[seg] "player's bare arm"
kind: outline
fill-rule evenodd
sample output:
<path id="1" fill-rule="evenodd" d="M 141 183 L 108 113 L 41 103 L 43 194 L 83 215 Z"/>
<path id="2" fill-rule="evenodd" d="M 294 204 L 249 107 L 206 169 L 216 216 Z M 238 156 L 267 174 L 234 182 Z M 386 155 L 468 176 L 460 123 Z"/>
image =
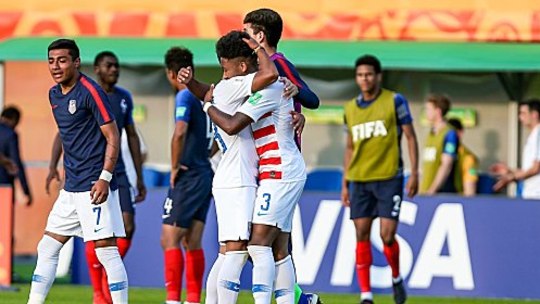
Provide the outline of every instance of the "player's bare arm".
<path id="1" fill-rule="evenodd" d="M 238 133 L 243 129 L 253 123 L 253 119 L 245 114 L 238 112 L 234 113 L 232 116 L 219 110 L 217 107 L 212 106 L 207 106 L 207 104 L 211 105 L 213 98 L 213 93 L 214 85 L 212 84 L 204 99 L 205 103 L 204 109 L 207 113 L 212 121 L 225 132 L 229 135 L 234 135 Z"/>
<path id="2" fill-rule="evenodd" d="M 430 187 L 427 192 L 428 195 L 433 195 L 438 191 L 450 174 L 454 163 L 454 159 L 451 155 L 444 153 L 441 158 L 441 163 L 438 169 L 435 177 Z"/>
<path id="3" fill-rule="evenodd" d="M 353 142 L 351 134 L 347 131 L 346 140 L 346 144 L 344 152 L 344 170 L 346 173 L 346 171 L 349 166 L 353 152 Z M 342 183 L 341 200 L 343 205 L 347 207 L 350 206 L 349 194 L 348 189 L 348 183 L 346 179 L 346 175 L 344 172 L 343 177 Z"/>
<path id="4" fill-rule="evenodd" d="M 100 204 L 106 201 L 109 193 L 109 183 L 112 177 L 117 160 L 120 146 L 118 129 L 115 121 L 111 121 L 111 122 L 101 126 L 100 129 L 105 138 L 107 143 L 105 152 L 104 163 L 102 174 L 91 189 L 90 194 L 93 204 Z"/>
<path id="5" fill-rule="evenodd" d="M 412 124 L 406 124 L 402 126 L 403 132 L 407 140 L 407 144 L 408 148 L 411 167 L 411 171 L 409 179 L 406 186 L 407 195 L 412 198 L 417 194 L 419 181 L 418 180 L 418 146 L 416 134 L 414 128 Z"/>
<path id="6" fill-rule="evenodd" d="M 193 71 L 191 67 L 188 67 L 180 69 L 177 75 L 177 81 L 181 84 L 185 85 L 189 89 L 191 93 L 197 97 L 198 99 L 203 100 L 210 87 L 208 84 L 200 82 L 194 78 Z"/>
<path id="7" fill-rule="evenodd" d="M 137 177 L 137 194 L 135 198 L 135 202 L 140 202 L 145 199 L 147 190 L 144 184 L 142 173 L 142 168 L 143 158 L 141 154 L 140 141 L 138 134 L 136 131 L 135 126 L 132 124 L 125 126 L 129 149 L 131 153 Z"/>
<path id="8" fill-rule="evenodd" d="M 540 161 L 535 161 L 532 167 L 527 170 L 522 170 L 516 169 L 518 170 L 513 171 L 506 167 L 506 173 L 500 176 L 493 188 L 496 191 L 500 191 L 509 184 L 516 181 L 523 180 L 527 179 L 540 173 Z"/>
<path id="9" fill-rule="evenodd" d="M 171 166 L 170 187 L 173 188 L 179 173 L 183 170 L 189 169 L 185 166 L 181 165 L 180 161 L 182 158 L 186 137 L 186 135 L 188 128 L 188 124 L 184 121 L 176 121 L 175 128 L 173 136 L 171 140 Z"/>
<path id="10" fill-rule="evenodd" d="M 266 52 L 253 38 L 243 38 L 243 41 L 257 54 L 258 62 L 258 70 L 255 75 L 252 84 L 251 91 L 256 92 L 263 89 L 277 80 L 279 76 L 279 74 L 275 65 Z"/>
<path id="11" fill-rule="evenodd" d="M 46 190 L 46 193 L 50 195 L 50 184 L 55 178 L 57 181 L 61 181 L 57 167 L 61 156 L 63 152 L 63 149 L 59 133 L 57 133 L 53 141 L 53 144 L 51 152 L 51 158 L 49 164 L 49 172 L 47 177 L 45 186 Z"/>

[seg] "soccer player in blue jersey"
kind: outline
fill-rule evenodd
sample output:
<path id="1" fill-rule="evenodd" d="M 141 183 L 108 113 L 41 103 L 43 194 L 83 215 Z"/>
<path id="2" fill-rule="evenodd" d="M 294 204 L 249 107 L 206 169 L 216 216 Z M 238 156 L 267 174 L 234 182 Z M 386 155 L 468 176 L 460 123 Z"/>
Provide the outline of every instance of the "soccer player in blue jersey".
<path id="1" fill-rule="evenodd" d="M 21 184 L 24 195 L 23 201 L 28 205 L 30 205 L 32 201 L 30 190 L 26 176 L 24 165 L 21 159 L 20 155 L 18 134 L 15 129 L 19 122 L 21 114 L 18 108 L 12 106 L 8 106 L 2 110 L 0 117 L 0 152 L 9 158 L 13 160 L 18 169 L 16 175 L 14 175 L 10 172 L 9 167 L 3 168 L 5 167 L 0 166 L 0 184 L 8 184 L 13 186 L 15 178 L 17 178 Z"/>
<path id="2" fill-rule="evenodd" d="M 118 186 L 118 193 L 126 234 L 126 238 L 117 238 L 117 244 L 120 255 L 123 259 L 130 246 L 135 227 L 134 220 L 135 209 L 133 203 L 145 200 L 146 190 L 142 175 L 142 157 L 140 152 L 139 139 L 132 116 L 133 104 L 131 94 L 126 90 L 116 85 L 119 77 L 119 62 L 117 56 L 109 51 L 103 51 L 96 55 L 94 62 L 94 69 L 99 85 L 107 94 L 119 132 L 126 131 L 137 177 L 137 195 L 132 197 L 130 186 L 126 173 L 124 162 L 120 153 L 114 172 Z M 89 273 L 94 291 L 94 303 L 111 303 L 111 297 L 108 287 L 106 274 L 95 253 L 93 242 L 86 242 L 86 255 L 89 268 Z M 47 181 L 47 188 L 52 179 L 58 177 L 57 165 L 63 148 L 57 135 L 53 148 L 49 175 Z"/>
<path id="3" fill-rule="evenodd" d="M 107 96 L 100 86 L 79 71 L 80 65 L 79 49 L 74 40 L 59 39 L 52 42 L 48 48 L 48 63 L 51 76 L 57 84 L 49 90 L 49 99 L 53 114 L 58 127 L 64 151 L 65 184 L 49 215 L 44 235 L 38 245 L 38 261 L 33 275 L 28 304 L 43 304 L 55 277 L 60 248 L 73 236 L 83 237 L 86 242 L 94 242 L 96 254 L 107 274 L 113 303 L 128 303 L 128 281 L 127 274 L 116 244 L 116 237 L 126 237 L 118 197 L 117 184 L 113 174 L 119 151 L 119 134 Z"/>
<path id="4" fill-rule="evenodd" d="M 283 29 L 283 22 L 281 16 L 276 12 L 270 9 L 264 8 L 249 12 L 245 17 L 243 21 L 245 31 L 263 47 L 267 51 L 270 58 L 275 64 L 279 74 L 287 82 L 292 82 L 292 85 L 286 85 L 286 97 L 293 97 L 295 111 L 300 113 L 303 106 L 309 109 L 315 109 L 319 107 L 320 102 L 317 96 L 300 77 L 294 65 L 281 53 L 277 52 L 278 43 L 279 43 Z M 306 303 L 317 303 L 319 300 L 317 294 L 303 294 L 297 283 L 295 286 L 288 286 L 295 289 L 295 303 L 303 304 Z M 293 262 L 288 257 L 290 254 L 288 250 L 277 252 L 276 257 L 276 267 L 286 269 L 295 269 L 286 264 Z M 290 233 L 282 232 L 276 241 L 278 248 L 288 248 L 284 244 L 290 243 Z M 279 271 L 276 281 L 289 281 L 295 275 L 284 271 Z M 296 142 L 299 149 L 301 148 L 300 134 L 303 130 L 299 129 L 296 135 Z"/>
<path id="5" fill-rule="evenodd" d="M 201 244 L 202 235 L 211 198 L 213 173 L 209 159 L 213 141 L 213 135 L 210 121 L 203 111 L 201 101 L 182 85 L 176 81 L 178 71 L 182 68 L 193 68 L 193 55 L 189 50 L 181 47 L 173 47 L 168 50 L 165 56 L 166 76 L 176 93 L 175 102 L 175 128 L 171 144 L 171 177 L 168 195 L 164 203 L 162 216 L 163 220 L 161 242 L 164 253 L 165 282 L 167 293 L 166 304 L 181 304 L 182 279 L 184 264 L 184 255 L 180 247 L 181 240 L 185 238 L 185 258 L 187 285 L 187 298 L 185 303 L 191 304 L 200 302 L 203 276 L 205 267 L 204 262 L 204 254 Z"/>

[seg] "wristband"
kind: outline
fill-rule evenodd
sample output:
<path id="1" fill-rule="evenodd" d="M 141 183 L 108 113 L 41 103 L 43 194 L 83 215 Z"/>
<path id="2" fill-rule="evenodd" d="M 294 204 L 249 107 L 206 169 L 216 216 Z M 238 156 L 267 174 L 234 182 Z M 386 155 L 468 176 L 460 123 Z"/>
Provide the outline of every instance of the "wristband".
<path id="1" fill-rule="evenodd" d="M 104 169 L 103 169 L 99 177 L 99 179 L 103 180 L 109 183 L 112 179 L 113 175 L 112 173 Z"/>
<path id="2" fill-rule="evenodd" d="M 258 46 L 254 49 L 253 50 L 253 54 L 257 54 L 257 52 L 263 47 L 260 45 Z"/>
<path id="3" fill-rule="evenodd" d="M 203 106 L 203 110 L 206 114 L 207 113 L 209 108 L 213 106 L 214 105 L 210 102 L 205 102 Z"/>

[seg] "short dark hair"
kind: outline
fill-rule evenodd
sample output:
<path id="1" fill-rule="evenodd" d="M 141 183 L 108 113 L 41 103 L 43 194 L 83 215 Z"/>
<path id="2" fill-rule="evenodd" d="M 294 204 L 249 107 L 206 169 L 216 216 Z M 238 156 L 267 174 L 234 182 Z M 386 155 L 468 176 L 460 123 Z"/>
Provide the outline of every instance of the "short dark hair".
<path id="1" fill-rule="evenodd" d="M 524 105 L 528 106 L 529 112 L 531 112 L 536 111 L 540 118 L 540 99 L 536 98 L 531 98 L 519 103 L 519 106 L 523 106 Z"/>
<path id="2" fill-rule="evenodd" d="M 360 57 L 356 60 L 355 64 L 355 68 L 358 68 L 358 66 L 363 65 L 367 65 L 372 66 L 376 74 L 380 74 L 382 71 L 382 67 L 380 62 L 378 58 L 372 55 L 367 54 Z"/>
<path id="3" fill-rule="evenodd" d="M 72 58 L 72 60 L 74 60 L 80 57 L 80 52 L 78 47 L 75 41 L 71 39 L 69 39 L 62 38 L 54 41 L 48 46 L 48 53 L 52 50 L 63 49 L 67 49 L 69 53 Z"/>
<path id="4" fill-rule="evenodd" d="M 464 128 L 462 123 L 460 119 L 454 118 L 452 118 L 448 120 L 448 124 L 452 126 L 455 130 L 460 131 L 462 131 Z"/>
<path id="5" fill-rule="evenodd" d="M 250 39 L 250 36 L 246 33 L 242 31 L 232 31 L 227 34 L 223 36 L 217 41 L 216 46 L 216 53 L 219 61 L 220 58 L 231 59 L 235 58 L 242 57 L 248 58 L 256 62 L 257 56 L 249 46 L 242 40 L 243 38 Z"/>
<path id="6" fill-rule="evenodd" d="M 427 103 L 428 102 L 432 103 L 435 107 L 441 110 L 441 113 L 443 117 L 447 114 L 451 107 L 451 102 L 448 96 L 441 94 L 431 93 L 433 94 L 428 95 L 427 99 Z"/>
<path id="7" fill-rule="evenodd" d="M 282 34 L 283 28 L 283 22 L 281 17 L 276 11 L 266 8 L 262 8 L 250 12 L 246 15 L 243 21 L 243 24 L 250 23 L 256 34 L 262 30 L 267 40 L 269 45 L 273 47 L 277 47 Z"/>
<path id="8" fill-rule="evenodd" d="M 0 116 L 14 121 L 16 125 L 19 122 L 21 114 L 19 109 L 17 107 L 13 106 L 8 106 L 3 109 L 1 114 Z"/>
<path id="9" fill-rule="evenodd" d="M 109 57 L 115 58 L 118 62 L 118 57 L 111 51 L 102 51 L 95 56 L 94 62 L 94 66 L 98 66 L 104 58 Z"/>
<path id="10" fill-rule="evenodd" d="M 193 55 L 191 51 L 186 48 L 176 46 L 178 47 L 172 47 L 165 53 L 164 59 L 165 65 L 167 69 L 173 71 L 176 75 L 181 68 L 185 68 L 189 67 L 194 68 L 193 63 Z"/>

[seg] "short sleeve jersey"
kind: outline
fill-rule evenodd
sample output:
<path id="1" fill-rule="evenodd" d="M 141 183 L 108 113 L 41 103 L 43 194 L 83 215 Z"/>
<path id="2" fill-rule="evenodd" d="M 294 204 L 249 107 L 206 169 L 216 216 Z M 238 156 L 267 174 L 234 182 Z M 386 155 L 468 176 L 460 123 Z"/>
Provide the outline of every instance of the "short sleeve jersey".
<path id="1" fill-rule="evenodd" d="M 294 138 L 294 130 L 292 124 L 292 117 L 289 112 L 293 110 L 293 100 L 290 98 L 283 98 L 284 85 L 279 82 L 275 82 L 262 90 L 253 93 L 247 101 L 242 105 L 238 111 L 245 114 L 253 119 L 254 123 L 251 125 L 257 153 L 259 157 L 259 178 L 261 181 L 267 179 L 276 179 L 288 182 L 302 180 L 306 178 L 306 170 L 304 161 L 302 156 L 296 145 Z"/>
<path id="2" fill-rule="evenodd" d="M 204 169 L 211 170 L 209 159 L 213 133 L 210 121 L 207 115 L 203 110 L 201 101 L 185 88 L 177 93 L 175 99 L 175 122 L 182 121 L 188 124 L 185 142 L 182 155 L 181 164 L 186 166 L 191 169 Z"/>
<path id="3" fill-rule="evenodd" d="M 218 188 L 257 187 L 258 165 L 258 160 L 251 128 L 245 128 L 235 135 L 229 135 L 214 124 L 214 131 L 215 139 L 222 153 L 222 158 L 218 165 L 214 176 L 213 187 Z M 214 90 L 214 103 L 217 108 L 223 112 L 231 115 L 234 114 L 243 103 L 251 94 L 251 87 L 255 73 L 247 75 L 224 79 L 217 84 Z"/>
<path id="4" fill-rule="evenodd" d="M 535 162 L 540 161 L 540 127 L 536 126 L 531 132 L 528 137 L 522 153 L 522 170 L 527 170 L 533 167 Z M 540 174 L 537 174 L 528 178 L 524 180 L 523 185 L 523 189 L 522 194 L 523 198 L 530 199 L 540 199 Z"/>
<path id="5" fill-rule="evenodd" d="M 110 102 L 112 111 L 114 115 L 117 126 L 119 130 L 119 134 L 122 134 L 122 131 L 126 126 L 134 124 L 132 113 L 133 113 L 133 103 L 131 94 L 126 90 L 120 87 L 115 86 L 113 91 L 107 94 Z M 121 153 L 120 153 L 116 164 L 115 171 L 119 173 L 122 173 L 126 171 L 124 161 Z"/>
<path id="6" fill-rule="evenodd" d="M 80 77 L 72 89 L 64 95 L 59 84 L 52 87 L 49 92 L 49 98 L 54 118 L 57 124 L 64 151 L 64 165 L 66 176 L 64 189 L 69 192 L 81 192 L 90 191 L 94 183 L 98 180 L 104 164 L 106 140 L 101 131 L 100 127 L 115 120 L 107 95 L 97 83 L 81 73 Z M 113 191 L 117 188 L 114 176 L 110 183 L 110 187 Z"/>

